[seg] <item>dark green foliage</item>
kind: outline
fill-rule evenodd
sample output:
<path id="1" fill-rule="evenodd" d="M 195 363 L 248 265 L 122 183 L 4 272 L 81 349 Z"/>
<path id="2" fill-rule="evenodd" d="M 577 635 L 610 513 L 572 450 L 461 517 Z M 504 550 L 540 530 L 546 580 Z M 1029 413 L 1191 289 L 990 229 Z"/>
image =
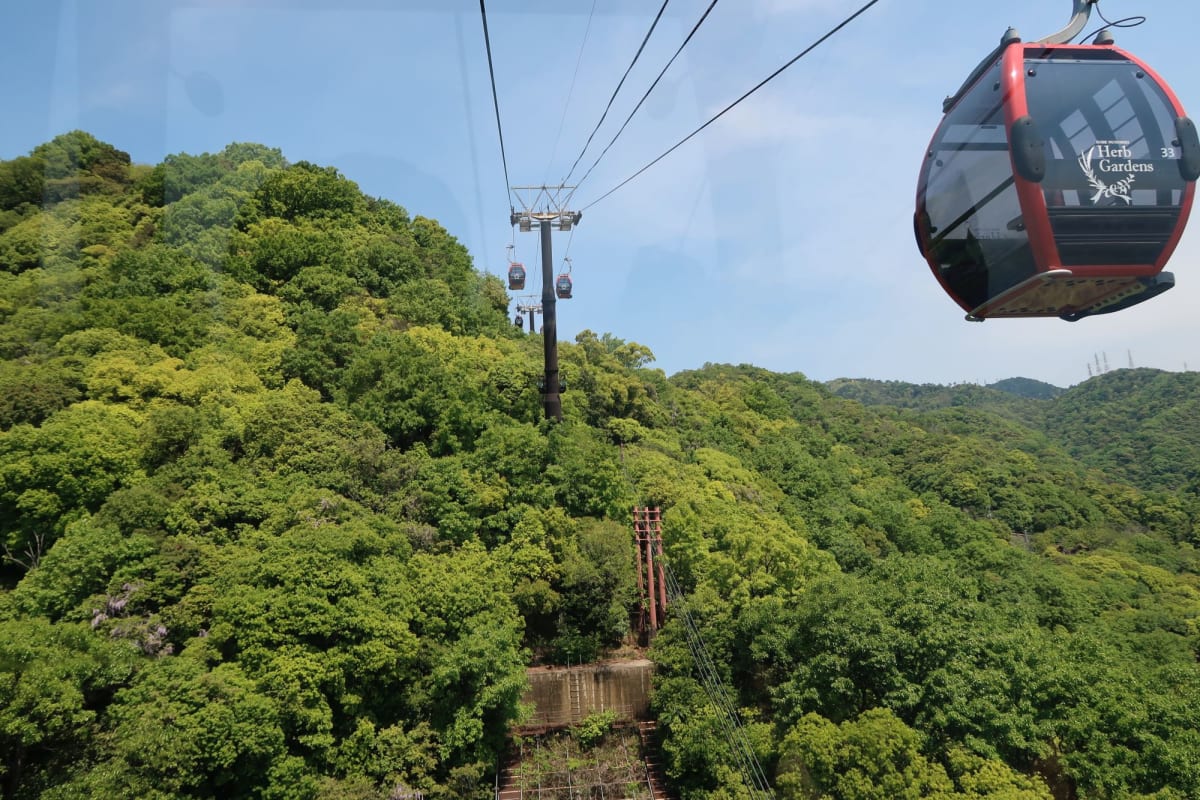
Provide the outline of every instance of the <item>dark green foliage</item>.
<path id="1" fill-rule="evenodd" d="M 988 388 L 995 389 L 1022 397 L 1037 399 L 1052 399 L 1062 394 L 1065 390 L 1054 385 L 1033 379 L 1019 377 L 1006 379 L 990 384 Z"/>
<path id="2" fill-rule="evenodd" d="M 996 416 L 1021 424 L 1025 436 L 1035 431 L 1082 463 L 1144 489 L 1180 490 L 1197 478 L 1196 464 L 1200 462 L 1200 408 L 1196 392 L 1200 380 L 1195 373 L 1170 373 L 1145 368 L 1112 370 L 1064 391 L 1029 379 L 1012 379 L 985 387 L 966 385 L 948 387 L 859 380 L 838 380 L 828 384 L 835 394 L 874 406 L 887 406 L 927 412 L 945 408 L 974 409 L 973 431 L 990 434 L 996 427 L 1011 427 Z"/>
<path id="3" fill-rule="evenodd" d="M 45 166 L 40 159 L 30 156 L 26 156 L 0 163 L 0 209 L 6 211 L 19 209 L 23 206 L 34 206 L 42 204 L 45 187 Z"/>
<path id="4" fill-rule="evenodd" d="M 593 660 L 605 649 L 617 646 L 628 629 L 629 609 L 635 598 L 629 566 L 632 559 L 632 538 L 627 527 L 614 523 L 598 523 L 584 527 L 563 557 L 560 578 L 556 588 L 563 599 L 559 607 L 558 660 L 570 663 Z"/>
<path id="5" fill-rule="evenodd" d="M 629 644 L 637 610 L 630 505 L 661 504 L 667 564 L 682 588 L 651 648 L 666 766 L 684 798 L 744 797 L 738 759 L 697 675 L 678 609 L 687 608 L 743 721 L 749 744 L 783 798 L 1183 798 L 1199 794 L 1200 486 L 1194 376 L 1138 370 L 1109 373 L 1059 395 L 1020 379 L 991 388 L 843 381 L 826 386 L 748 366 L 712 365 L 667 378 L 646 346 L 587 330 L 562 348 L 564 423 L 541 420 L 539 341 L 513 332 L 502 283 L 473 269 L 468 251 L 436 222 L 362 193 L 335 169 L 285 161 L 279 151 L 248 143 L 139 168 L 117 149 L 74 131 L 0 167 L 0 794 L 7 798 L 385 798 L 414 790 L 436 799 L 486 797 L 532 661 L 577 662 Z M 593 719 L 583 738 L 599 738 L 607 721 Z"/>
<path id="6" fill-rule="evenodd" d="M 414 328 L 404 333 L 380 332 L 347 365 L 342 383 L 343 398 L 357 415 L 379 426 L 397 446 L 406 447 L 420 441 L 427 441 L 438 456 L 469 449 L 495 413 L 510 413 L 519 420 L 531 420 L 536 414 L 532 365 L 523 364 L 514 346 L 487 338 L 456 337 L 435 328 Z"/>
<path id="7" fill-rule="evenodd" d="M 0 428 L 6 429 L 17 423 L 39 424 L 51 415 L 82 398 L 84 386 L 81 360 L 69 357 L 49 358 L 41 363 L 23 363 L 8 361 L 0 363 Z"/>
<path id="8" fill-rule="evenodd" d="M 931 384 L 916 385 L 897 381 L 839 379 L 829 382 L 828 388 L 837 396 L 858 401 L 868 406 L 885 406 L 924 411 L 950 407 L 983 408 L 1011 419 L 1027 422 L 1038 414 L 1042 405 L 1034 394 L 1007 391 L 994 384 L 986 387 L 973 384 L 961 384 L 950 386 Z"/>
<path id="9" fill-rule="evenodd" d="M 98 177 L 117 182 L 126 180 L 130 160 L 128 154 L 96 139 L 88 133 L 77 130 L 56 137 L 49 142 L 34 148 L 30 157 L 41 160 L 47 181 L 67 179 L 82 171 L 90 172 Z"/>
<path id="10" fill-rule="evenodd" d="M 130 159 L 128 155 L 82 131 L 71 131 L 35 148 L 29 156 L 0 163 L 0 210 L 20 209 L 24 205 L 51 204 L 90 194 L 121 194 L 130 181 Z"/>
<path id="11" fill-rule="evenodd" d="M 1195 373 L 1172 374 L 1149 369 L 1123 369 L 1103 374 L 1070 390 L 1055 403 L 1047 417 L 1047 427 L 1066 450 L 1083 462 L 1144 489 L 1178 490 L 1195 481 L 1200 474 L 1200 410 L 1200 376 Z"/>

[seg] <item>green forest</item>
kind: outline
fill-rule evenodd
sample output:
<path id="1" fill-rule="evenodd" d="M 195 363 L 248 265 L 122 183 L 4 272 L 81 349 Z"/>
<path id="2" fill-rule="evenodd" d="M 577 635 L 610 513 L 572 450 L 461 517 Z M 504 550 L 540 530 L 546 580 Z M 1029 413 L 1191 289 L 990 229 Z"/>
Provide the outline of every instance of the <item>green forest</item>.
<path id="1" fill-rule="evenodd" d="M 596 659 L 627 640 L 636 603 L 632 506 L 662 506 L 666 557 L 778 798 L 998 800 L 1200 799 L 1200 374 L 1117 369 L 1060 393 L 843 380 L 827 384 L 747 366 L 713 365 L 667 377 L 647 346 L 587 330 L 561 346 L 564 422 L 544 422 L 538 387 L 543 343 L 508 320 L 506 287 L 435 221 L 363 192 L 338 172 L 253 143 L 141 166 L 116 147 L 75 130 L 0 166 L 0 794 L 5 800 L 99 798 L 233 798 L 349 800 L 488 798 L 509 730 L 530 712 L 520 704 L 527 665 Z M 657 666 L 653 698 L 667 771 L 683 800 L 748 798 L 722 723 L 698 679 L 680 620 L 672 614 L 648 651 Z"/>

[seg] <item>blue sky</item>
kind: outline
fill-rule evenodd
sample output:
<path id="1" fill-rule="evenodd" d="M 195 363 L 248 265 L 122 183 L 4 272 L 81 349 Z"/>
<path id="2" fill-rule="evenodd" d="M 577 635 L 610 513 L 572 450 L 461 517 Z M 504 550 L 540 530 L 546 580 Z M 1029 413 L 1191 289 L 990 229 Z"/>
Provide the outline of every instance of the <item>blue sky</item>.
<path id="1" fill-rule="evenodd" d="M 1069 0 L 979 3 L 881 1 L 864 16 L 644 175 L 586 211 L 574 234 L 554 233 L 556 270 L 569 247 L 576 298 L 558 305 L 561 340 L 587 328 L 647 344 L 668 374 L 712 362 L 751 363 L 820 380 L 855 377 L 932 382 L 990 382 L 1019 374 L 1066 386 L 1087 379 L 1087 364 L 1101 352 L 1114 367 L 1200 368 L 1200 221 L 1191 225 L 1169 267 L 1178 277 L 1175 290 L 1130 310 L 1073 324 L 1052 320 L 996 320 L 972 325 L 937 286 L 912 242 L 911 215 L 920 157 L 940 117 L 940 104 L 1010 24 L 1034 40 L 1063 26 Z M 506 246 L 515 239 L 517 260 L 537 265 L 537 233 L 512 234 L 477 4 L 474 0 L 244 2 L 232 0 L 77 2 L 18 2 L 0 29 L 0 158 L 13 158 L 61 132 L 80 127 L 149 164 L 172 152 L 213 152 L 236 140 L 279 146 L 288 158 L 333 165 L 370 193 L 440 221 L 469 248 L 479 269 L 503 272 Z M 559 0 L 490 0 L 489 21 L 510 178 L 514 184 L 558 183 L 576 158 L 660 4 L 655 0 L 595 0 Z M 577 191 L 574 206 L 584 207 L 736 98 L 862 4 L 860 0 L 723 0 L 612 149 Z M 1147 25 L 1117 32 L 1117 44 L 1146 59 L 1172 86 L 1193 118 L 1200 116 L 1200 73 L 1194 65 L 1195 0 L 1103 0 L 1099 8 L 1111 18 L 1145 12 Z M 673 0 L 575 177 L 591 164 L 709 2 Z M 541 292 L 536 268 L 529 289 Z"/>

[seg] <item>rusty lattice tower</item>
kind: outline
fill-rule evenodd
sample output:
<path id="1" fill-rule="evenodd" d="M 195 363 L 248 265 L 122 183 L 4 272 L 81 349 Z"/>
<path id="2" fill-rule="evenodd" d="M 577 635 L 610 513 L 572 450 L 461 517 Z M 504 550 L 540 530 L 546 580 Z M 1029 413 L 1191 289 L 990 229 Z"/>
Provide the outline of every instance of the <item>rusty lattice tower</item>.
<path id="1" fill-rule="evenodd" d="M 662 566 L 663 546 L 662 542 L 661 507 L 635 507 L 633 514 L 635 538 L 637 545 L 637 584 L 639 596 L 639 630 L 651 634 L 659 628 L 663 622 L 667 606 L 667 589 Z"/>

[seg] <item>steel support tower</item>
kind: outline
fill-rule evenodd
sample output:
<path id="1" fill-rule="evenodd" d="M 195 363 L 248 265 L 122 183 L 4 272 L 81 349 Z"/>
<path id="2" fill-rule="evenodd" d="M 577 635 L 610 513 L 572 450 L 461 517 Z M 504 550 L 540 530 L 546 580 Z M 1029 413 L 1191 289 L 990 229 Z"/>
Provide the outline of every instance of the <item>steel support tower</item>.
<path id="1" fill-rule="evenodd" d="M 575 186 L 511 186 L 513 194 L 521 204 L 522 210 L 513 209 L 510 218 L 511 223 L 523 232 L 530 232 L 537 226 L 541 237 L 540 244 L 542 259 L 542 294 L 541 311 L 543 319 L 544 354 L 545 372 L 541 388 L 546 419 L 562 421 L 561 396 L 563 386 L 560 380 L 558 364 L 556 298 L 554 283 L 551 232 L 556 227 L 561 231 L 568 231 L 581 220 L 582 212 L 569 210 L 565 207 Z"/>

